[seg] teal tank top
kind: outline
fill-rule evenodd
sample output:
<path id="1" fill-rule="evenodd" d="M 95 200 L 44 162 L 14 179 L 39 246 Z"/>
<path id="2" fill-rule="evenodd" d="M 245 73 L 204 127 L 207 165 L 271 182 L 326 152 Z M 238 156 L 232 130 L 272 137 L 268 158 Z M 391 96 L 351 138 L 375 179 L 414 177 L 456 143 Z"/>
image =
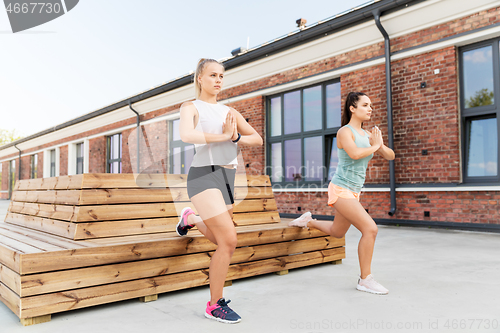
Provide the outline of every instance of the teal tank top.
<path id="1" fill-rule="evenodd" d="M 360 192 L 364 184 L 368 162 L 373 158 L 373 154 L 361 159 L 355 160 L 350 157 L 344 150 L 339 148 L 338 153 L 339 162 L 335 173 L 331 181 L 335 185 L 348 189 L 356 193 Z M 350 128 L 355 138 L 355 143 L 358 148 L 370 148 L 369 137 L 366 131 L 363 130 L 365 134 L 364 136 L 360 135 L 351 125 L 344 125 Z"/>

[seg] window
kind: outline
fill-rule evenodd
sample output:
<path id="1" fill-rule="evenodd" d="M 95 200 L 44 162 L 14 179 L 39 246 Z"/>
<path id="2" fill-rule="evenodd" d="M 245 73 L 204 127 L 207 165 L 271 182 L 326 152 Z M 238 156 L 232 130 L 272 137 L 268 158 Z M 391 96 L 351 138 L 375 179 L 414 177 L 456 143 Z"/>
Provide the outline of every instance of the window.
<path id="1" fill-rule="evenodd" d="M 52 150 L 50 150 L 50 177 L 55 177 L 56 175 L 56 150 L 54 149 Z"/>
<path id="2" fill-rule="evenodd" d="M 336 134 L 341 126 L 341 108 L 340 81 L 336 80 L 317 85 L 272 96 L 267 99 L 267 169 L 273 183 L 284 185 L 300 186 L 311 184 L 322 186 L 327 184 L 335 172 L 338 162 L 336 143 Z"/>
<path id="3" fill-rule="evenodd" d="M 500 75 L 499 38 L 461 48 L 459 53 L 461 79 L 460 83 L 463 137 L 463 180 L 467 183 L 488 183 L 500 181 L 500 172 L 498 160 L 499 152 L 498 137 L 500 100 Z"/>
<path id="4" fill-rule="evenodd" d="M 187 174 L 192 162 L 195 152 L 193 144 L 184 143 L 180 137 L 179 127 L 180 119 L 170 122 L 170 131 L 171 135 L 170 140 L 171 144 L 170 153 L 170 173 L 175 174 Z"/>
<path id="5" fill-rule="evenodd" d="M 38 155 L 36 154 L 32 155 L 31 156 L 31 179 L 36 179 L 37 177 L 37 173 L 38 159 Z"/>
<path id="6" fill-rule="evenodd" d="M 76 144 L 76 174 L 83 174 L 84 170 L 84 143 L 80 143 Z"/>
<path id="7" fill-rule="evenodd" d="M 107 137 L 107 173 L 122 173 L 122 134 L 120 133 Z"/>

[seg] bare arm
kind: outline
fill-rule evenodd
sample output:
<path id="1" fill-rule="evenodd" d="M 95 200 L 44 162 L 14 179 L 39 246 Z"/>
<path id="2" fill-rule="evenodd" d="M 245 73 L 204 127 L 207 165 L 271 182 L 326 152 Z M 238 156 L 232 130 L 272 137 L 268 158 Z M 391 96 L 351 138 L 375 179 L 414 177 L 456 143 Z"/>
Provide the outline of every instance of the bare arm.
<path id="1" fill-rule="evenodd" d="M 181 140 L 186 143 L 197 144 L 201 144 L 221 142 L 228 141 L 232 137 L 234 128 L 234 118 L 229 112 L 223 128 L 223 134 L 216 134 L 206 133 L 195 130 L 195 118 L 197 115 L 197 111 L 192 102 L 186 102 L 181 106 L 180 113 L 180 132 Z"/>
<path id="2" fill-rule="evenodd" d="M 388 147 L 384 145 L 382 145 L 380 149 L 377 152 L 377 154 L 381 155 L 384 159 L 389 160 L 394 160 L 395 158 L 395 154 L 393 150 Z"/>
<path id="3" fill-rule="evenodd" d="M 375 152 L 387 160 L 394 160 L 395 158 L 395 154 L 393 150 L 388 147 L 384 144 L 383 145 L 383 140 L 380 148 Z"/>
<path id="4" fill-rule="evenodd" d="M 349 128 L 345 127 L 340 129 L 337 135 L 337 144 L 338 148 L 344 149 L 347 154 L 353 159 L 356 160 L 364 158 L 376 152 L 380 147 L 382 143 L 381 140 L 373 142 L 371 147 L 367 148 L 361 148 L 356 146 L 353 136 L 353 134 Z"/>
<path id="5" fill-rule="evenodd" d="M 231 107 L 231 111 L 234 115 L 236 119 L 237 131 L 236 129 L 235 135 L 236 137 L 232 137 L 234 141 L 237 137 L 237 132 L 241 134 L 241 137 L 237 144 L 249 146 L 261 146 L 263 143 L 263 139 L 255 130 L 244 118 L 239 112 L 232 108 Z"/>

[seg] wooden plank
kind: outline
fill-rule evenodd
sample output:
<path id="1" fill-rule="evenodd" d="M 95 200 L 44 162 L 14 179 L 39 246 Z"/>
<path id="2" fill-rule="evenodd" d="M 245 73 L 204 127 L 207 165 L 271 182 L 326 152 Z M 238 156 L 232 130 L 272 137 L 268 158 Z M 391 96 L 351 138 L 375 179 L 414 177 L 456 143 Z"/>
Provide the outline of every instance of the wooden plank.
<path id="1" fill-rule="evenodd" d="M 0 263 L 8 267 L 14 271 L 19 273 L 20 269 L 20 259 L 21 251 L 8 245 L 4 243 L 0 240 Z"/>
<path id="2" fill-rule="evenodd" d="M 199 269 L 208 268 L 213 252 L 201 253 L 179 256 L 100 266 L 53 272 L 28 275 L 23 275 L 20 279 L 21 287 L 18 294 L 23 297 L 106 284 L 176 273 Z M 274 257 L 344 246 L 344 240 L 331 237 L 320 237 L 316 238 L 237 248 L 231 260 L 231 264 L 266 259 Z"/>
<path id="3" fill-rule="evenodd" d="M 149 189 L 98 189 L 76 190 L 52 190 L 14 191 L 12 197 L 11 201 L 22 202 L 69 205 L 96 205 L 117 204 L 140 203 L 171 202 L 190 202 L 186 188 L 177 188 L 167 189 L 151 188 Z M 273 198 L 272 187 L 241 187 L 235 187 L 235 200 L 269 198 Z"/>
<path id="4" fill-rule="evenodd" d="M 44 251 L 40 249 L 30 245 L 24 243 L 6 236 L 2 234 L 2 232 L 0 229 L 0 246 L 5 244 L 8 248 L 12 249 L 16 252 L 22 254 L 31 253 L 35 253 L 44 252 Z M 5 258 L 0 258 L 0 262 L 1 261 Z"/>
<path id="5" fill-rule="evenodd" d="M 237 226 L 241 226 L 263 224 L 277 223 L 281 222 L 281 220 L 278 211 L 267 211 L 265 212 L 238 213 L 233 214 L 233 221 Z"/>
<path id="6" fill-rule="evenodd" d="M 140 301 L 145 303 L 147 302 L 156 301 L 158 298 L 158 294 L 154 294 L 156 295 L 150 295 L 142 297 L 139 298 Z"/>
<path id="7" fill-rule="evenodd" d="M 172 218 L 163 218 L 141 219 L 110 221 L 103 221 L 84 223 L 61 222 L 68 223 L 76 227 L 73 239 L 78 240 L 112 237 L 133 235 L 171 232 L 175 231 L 175 227 L 178 222 L 178 217 Z M 278 212 L 258 212 L 256 213 L 239 213 L 233 215 L 234 223 L 238 226 L 256 224 L 279 223 L 280 219 Z M 66 229 L 61 231 L 66 233 Z"/>
<path id="8" fill-rule="evenodd" d="M 282 221 L 279 223 L 275 223 L 260 225 L 254 225 L 236 226 L 239 242 L 245 242 L 247 239 L 247 234 L 250 233 L 256 234 L 259 238 L 256 243 L 244 244 L 242 243 L 237 246 L 244 246 L 249 245 L 270 243 L 277 242 L 267 238 L 266 237 L 271 234 L 273 238 L 283 233 L 284 237 L 291 237 L 292 240 L 295 235 L 301 239 L 306 238 L 322 236 L 327 235 L 314 228 L 308 229 L 310 230 L 296 227 L 289 227 L 287 222 Z M 109 246 L 129 244 L 134 244 L 144 242 L 159 241 L 166 241 L 172 239 L 177 239 L 180 237 L 174 232 L 169 233 L 162 233 L 146 235 L 136 235 L 108 238 L 86 240 L 76 242 L 79 244 L 86 244 L 90 243 L 96 246 Z M 189 237 L 197 238 L 198 236 L 202 236 L 200 232 L 195 230 L 189 232 Z M 307 237 L 302 237 L 305 232 L 310 232 Z M 259 235 L 260 231 L 266 231 Z"/>
<path id="9" fill-rule="evenodd" d="M 175 227 L 179 220 L 176 216 L 173 218 L 154 218 L 148 219 L 126 220 L 100 222 L 80 223 L 71 223 L 76 226 L 74 239 L 79 240 L 99 238 L 123 236 L 131 235 L 144 234 L 171 232 L 175 231 Z"/>
<path id="10" fill-rule="evenodd" d="M 0 263 L 0 282 L 7 286 L 7 287 L 13 291 L 18 295 L 21 295 L 21 279 L 20 275 L 15 272 L 11 269 L 4 265 Z"/>
<path id="11" fill-rule="evenodd" d="M 51 316 L 50 314 L 48 315 L 41 316 L 37 317 L 25 318 L 20 318 L 20 321 L 23 326 L 29 326 L 33 325 L 38 324 L 49 322 L 51 321 Z"/>
<path id="12" fill-rule="evenodd" d="M 72 249 L 93 247 L 96 245 L 89 243 L 83 243 L 61 237 L 54 235 L 48 234 L 44 232 L 26 228 L 6 223 L 0 223 L 0 228 L 9 230 L 37 240 L 40 240 L 45 242 L 59 247 L 63 249 Z"/>
<path id="13" fill-rule="evenodd" d="M 208 284 L 208 270 L 199 270 L 189 272 L 165 275 L 157 277 L 86 288 L 56 293 L 21 298 L 21 318 L 33 317 L 50 314 L 107 303 L 177 290 L 189 288 Z M 344 248 L 337 248 L 270 259 L 247 263 L 230 265 L 228 273 L 228 280 L 231 280 L 275 272 L 281 270 L 307 266 L 337 260 L 344 256 Z"/>
<path id="14" fill-rule="evenodd" d="M 42 203 L 53 204 L 74 205 L 78 205 L 80 201 L 81 190 L 34 190 L 32 191 L 14 191 L 11 199 L 12 201 L 21 202 Z"/>
<path id="15" fill-rule="evenodd" d="M 216 246 L 197 231 L 194 231 L 192 237 L 178 237 L 175 233 L 141 236 L 134 236 L 120 237 L 112 242 L 114 238 L 101 240 L 102 247 L 88 248 L 30 254 L 23 255 L 20 270 L 20 275 L 68 269 L 140 260 L 211 251 L 215 250 Z M 254 226 L 256 231 L 238 232 L 238 247 L 279 242 L 295 239 L 313 238 L 326 235 L 317 229 L 290 228 L 280 222 L 269 225 L 261 226 Z M 90 241 L 81 241 L 78 243 L 89 242 L 99 244 L 98 239 Z M 122 239 L 130 238 L 126 244 L 115 243 L 119 241 L 126 242 Z M 138 242 L 136 237 L 143 239 Z"/>
<path id="16" fill-rule="evenodd" d="M 23 180 L 16 182 L 15 190 L 22 190 L 26 191 L 39 190 L 53 190 L 57 189 L 61 190 L 76 189 L 80 189 L 82 185 L 82 182 L 84 175 L 73 175 L 69 176 L 64 176 Z"/>
<path id="17" fill-rule="evenodd" d="M 77 226 L 77 224 L 70 222 L 63 221 L 50 219 L 34 216 L 25 215 L 16 213 L 7 213 L 5 220 L 6 223 L 41 231 L 51 234 L 71 239 L 78 239 L 75 237 Z"/>
<path id="18" fill-rule="evenodd" d="M 43 251 L 57 251 L 67 249 L 53 244 L 48 241 L 41 240 L 37 237 L 30 237 L 20 233 L 8 230 L 3 222 L 0 226 L 0 232 L 3 236 L 8 237 L 15 240 L 28 245 L 34 247 Z"/>
<path id="19" fill-rule="evenodd" d="M 59 220 L 75 222 L 87 222 L 111 220 L 118 220 L 148 218 L 169 217 L 179 216 L 178 215 L 183 207 L 190 206 L 196 211 L 195 207 L 190 202 L 175 204 L 177 203 L 159 203 L 137 204 L 100 205 L 82 206 L 72 206 L 16 202 L 12 202 L 8 212 Z M 277 206 L 274 199 L 250 199 L 248 200 L 236 201 L 234 207 L 234 213 L 266 211 L 277 211 Z"/>
<path id="20" fill-rule="evenodd" d="M 56 205 L 44 204 L 30 203 L 16 202 L 12 202 L 9 208 L 9 212 L 27 215 L 49 218 L 54 219 L 70 221 L 75 218 L 75 211 L 79 208 L 76 206 Z"/>
<path id="21" fill-rule="evenodd" d="M 143 174 L 139 175 L 129 174 L 84 174 L 82 189 L 115 188 L 165 188 L 186 187 L 187 175 L 161 174 Z M 235 186 L 272 186 L 268 176 L 264 175 L 255 176 L 251 175 L 237 174 L 235 178 Z"/>
<path id="22" fill-rule="evenodd" d="M 0 281 L 0 301 L 4 303 L 11 311 L 19 317 L 21 317 L 20 304 L 20 299 L 18 295 L 17 295 Z"/>
<path id="23" fill-rule="evenodd" d="M 143 174 L 139 175 L 129 174 L 89 174 L 43 178 L 16 181 L 14 191 L 53 190 L 84 189 L 143 188 L 165 188 L 186 187 L 187 175 L 159 174 Z M 235 180 L 235 186 L 272 186 L 268 175 L 253 175 L 237 174 Z"/>

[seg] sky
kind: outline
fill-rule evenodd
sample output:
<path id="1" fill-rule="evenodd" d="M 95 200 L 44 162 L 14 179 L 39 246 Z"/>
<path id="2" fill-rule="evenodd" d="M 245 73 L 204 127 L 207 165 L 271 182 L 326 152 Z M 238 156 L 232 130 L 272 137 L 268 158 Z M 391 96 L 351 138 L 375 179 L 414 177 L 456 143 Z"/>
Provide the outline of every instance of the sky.
<path id="1" fill-rule="evenodd" d="M 231 56 L 231 50 L 247 45 L 248 39 L 250 48 L 297 30 L 295 20 L 305 18 L 309 25 L 367 2 L 369 0 L 315 0 L 303 1 L 293 0 L 213 1 L 121 0 L 80 0 L 76 7 L 64 15 L 54 20 L 22 32 L 12 33 L 7 12 L 0 8 L 0 129 L 13 130 L 24 136 L 33 134 L 109 105 L 183 75 L 194 69 L 199 59 L 208 57 L 218 59 Z"/>

